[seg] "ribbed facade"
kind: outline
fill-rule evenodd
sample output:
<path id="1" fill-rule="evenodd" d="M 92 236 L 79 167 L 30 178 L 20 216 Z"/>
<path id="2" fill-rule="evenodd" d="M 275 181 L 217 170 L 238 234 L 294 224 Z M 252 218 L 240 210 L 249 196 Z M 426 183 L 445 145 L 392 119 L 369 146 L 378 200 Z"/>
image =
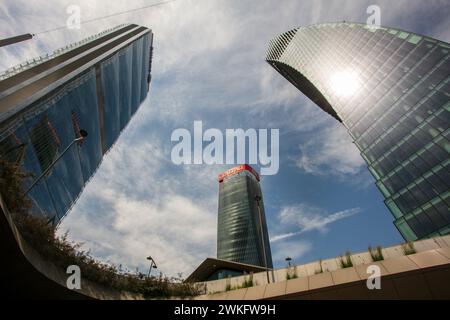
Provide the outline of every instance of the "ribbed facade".
<path id="1" fill-rule="evenodd" d="M 328 23 L 297 28 L 277 37 L 270 42 L 266 61 L 320 107 L 339 121 L 346 127 L 376 180 L 376 184 L 385 197 L 385 202 L 395 218 L 395 224 L 406 241 L 450 233 L 450 89 L 450 45 L 442 41 L 392 28 L 371 28 L 367 25 L 351 23 Z"/>
<path id="2" fill-rule="evenodd" d="M 53 54 L 34 59 L 6 71 L 0 78 L 0 155 L 10 160 L 19 162 L 24 170 L 34 175 L 25 182 L 25 191 L 47 168 L 51 168 L 44 178 L 29 191 L 28 195 L 32 200 L 34 213 L 43 216 L 56 223 L 61 220 L 77 199 L 83 188 L 98 167 L 104 154 L 110 149 L 147 95 L 149 87 L 153 35 L 149 29 L 135 25 L 122 25 L 57 51 Z M 80 130 L 87 130 L 88 136 L 84 140 L 71 146 L 68 150 L 52 167 L 52 163 L 73 140 L 80 137 Z"/>
<path id="3" fill-rule="evenodd" d="M 266 267 L 266 258 L 268 269 L 273 267 L 267 227 L 265 216 L 263 200 L 259 200 L 259 210 L 255 196 L 262 196 L 259 183 L 255 177 L 249 172 L 244 170 L 225 178 L 219 185 L 218 231 L 217 242 L 217 258 L 247 264 Z"/>

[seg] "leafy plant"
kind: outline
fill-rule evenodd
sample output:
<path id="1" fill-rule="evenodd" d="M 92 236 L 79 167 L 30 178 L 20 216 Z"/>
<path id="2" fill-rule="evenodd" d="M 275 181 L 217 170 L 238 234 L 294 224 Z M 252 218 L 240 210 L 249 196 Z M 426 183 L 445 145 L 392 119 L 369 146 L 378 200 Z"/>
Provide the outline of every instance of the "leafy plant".
<path id="1" fill-rule="evenodd" d="M 24 172 L 17 163 L 8 161 L 4 157 L 0 155 L 0 192 L 7 208 L 12 212 L 18 215 L 22 214 L 26 214 L 31 207 L 31 201 L 23 196 L 24 191 L 23 184 L 23 180 L 29 177 L 33 176 L 33 174 Z"/>
<path id="2" fill-rule="evenodd" d="M 342 268 L 346 268 L 353 267 L 353 264 L 351 258 L 351 253 L 350 251 L 346 251 L 345 256 L 340 256 L 340 263 Z"/>
<path id="3" fill-rule="evenodd" d="M 253 286 L 254 285 L 253 280 L 253 273 L 251 272 L 249 276 L 245 278 L 243 284 L 239 287 L 242 288 L 248 288 Z"/>
<path id="4" fill-rule="evenodd" d="M 416 252 L 415 248 L 414 247 L 414 243 L 410 241 L 407 242 L 402 245 L 402 248 L 405 255 L 415 254 Z"/>
<path id="5" fill-rule="evenodd" d="M 372 261 L 377 262 L 375 261 L 380 261 L 384 260 L 384 256 L 383 255 L 381 246 L 377 246 L 375 250 L 370 246 L 369 245 L 368 250 L 371 256 L 372 260 Z"/>
<path id="6" fill-rule="evenodd" d="M 227 291 L 245 288 L 253 287 L 254 285 L 253 276 L 253 272 L 251 272 L 249 276 L 244 278 L 244 282 L 242 284 L 234 286 L 231 286 L 231 285 L 228 278 L 228 280 L 226 284 L 226 288 L 225 291 Z M 231 277 L 230 275 L 229 277 Z"/>

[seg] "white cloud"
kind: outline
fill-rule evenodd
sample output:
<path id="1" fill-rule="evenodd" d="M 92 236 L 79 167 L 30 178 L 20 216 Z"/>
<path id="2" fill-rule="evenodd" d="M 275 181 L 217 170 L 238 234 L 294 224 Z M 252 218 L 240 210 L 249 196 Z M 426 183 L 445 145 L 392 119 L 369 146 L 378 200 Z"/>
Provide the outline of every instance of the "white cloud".
<path id="1" fill-rule="evenodd" d="M 110 212 L 93 212 L 91 206 L 87 205 L 81 206 L 64 220 L 60 233 L 68 227 L 71 240 L 86 243 L 94 255 L 116 264 L 124 264 L 131 268 L 138 267 L 142 270 L 146 268 L 146 258 L 149 254 L 155 259 L 158 265 L 158 270 L 170 275 L 176 275 L 179 271 L 186 275 L 192 271 L 192 266 L 199 263 L 205 255 L 210 256 L 214 254 L 214 243 L 216 231 L 215 215 L 190 199 L 176 194 L 167 194 L 159 199 L 150 201 L 140 200 L 133 200 L 124 195 L 109 191 L 101 191 L 105 195 L 101 200 L 110 207 Z M 96 214 L 104 217 L 92 218 Z"/>
<path id="2" fill-rule="evenodd" d="M 353 144 L 351 139 L 342 124 L 330 125 L 330 126 L 314 135 L 305 143 L 299 145 L 300 152 L 300 156 L 295 160 L 298 167 L 307 173 L 318 175 L 332 175 L 339 176 L 359 174 L 365 166 L 365 163 L 361 156 L 357 147 Z"/>
<path id="3" fill-rule="evenodd" d="M 274 242 L 282 240 L 307 232 L 315 230 L 324 233 L 328 231 L 329 225 L 337 221 L 351 216 L 360 212 L 360 208 L 347 209 L 330 214 L 321 208 L 304 204 L 297 204 L 299 205 L 289 206 L 282 208 L 278 215 L 279 220 L 281 225 L 286 226 L 294 226 L 297 230 L 292 232 L 276 235 L 271 238 L 271 242 Z"/>
<path id="4" fill-rule="evenodd" d="M 272 246 L 272 250 L 274 253 L 273 260 L 280 263 L 284 262 L 286 257 L 291 257 L 294 261 L 301 258 L 313 249 L 312 243 L 308 241 L 288 241 L 281 243 L 276 243 Z"/>

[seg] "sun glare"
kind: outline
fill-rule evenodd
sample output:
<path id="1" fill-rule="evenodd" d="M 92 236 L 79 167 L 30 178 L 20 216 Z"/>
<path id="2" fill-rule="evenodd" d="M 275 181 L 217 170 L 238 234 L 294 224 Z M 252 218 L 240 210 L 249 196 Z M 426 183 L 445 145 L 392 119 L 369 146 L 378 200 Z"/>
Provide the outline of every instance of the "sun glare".
<path id="1" fill-rule="evenodd" d="M 330 80 L 330 84 L 332 89 L 336 95 L 344 97 L 348 97 L 356 92 L 360 86 L 360 82 L 358 77 L 356 73 L 352 71 L 343 71 L 335 73 L 331 76 Z"/>

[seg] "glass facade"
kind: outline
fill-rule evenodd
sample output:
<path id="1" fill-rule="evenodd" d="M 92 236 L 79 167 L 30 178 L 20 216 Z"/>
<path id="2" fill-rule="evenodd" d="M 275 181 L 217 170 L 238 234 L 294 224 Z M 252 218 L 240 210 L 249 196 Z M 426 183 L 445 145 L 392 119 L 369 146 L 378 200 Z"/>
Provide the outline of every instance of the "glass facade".
<path id="1" fill-rule="evenodd" d="M 152 33 L 149 29 L 133 25 L 125 25 L 93 37 L 65 50 L 51 59 L 38 59 L 39 63 L 33 64 L 7 76 L 3 75 L 0 82 L 0 102 L 2 106 L 0 122 L 0 155 L 12 161 L 19 161 L 24 170 L 34 175 L 24 182 L 26 191 L 47 168 L 49 172 L 27 193 L 33 203 L 33 212 L 57 223 L 61 220 L 75 202 L 86 184 L 95 172 L 101 162 L 103 156 L 111 147 L 147 95 L 149 87 L 152 44 Z M 88 135 L 85 139 L 72 145 L 65 154 L 61 154 L 75 139 L 80 137 L 80 130 L 86 130 Z"/>
<path id="2" fill-rule="evenodd" d="M 273 268 L 271 253 L 262 195 L 259 182 L 253 173 L 253 169 L 240 169 L 236 171 L 224 178 L 219 175 L 219 197 L 218 220 L 217 253 L 217 258 L 220 259 L 264 267 Z M 256 196 L 262 197 L 257 201 Z"/>
<path id="3" fill-rule="evenodd" d="M 376 184 L 385 197 L 385 203 L 395 217 L 395 225 L 406 240 L 412 240 L 450 233 L 450 65 L 450 45 L 442 41 L 392 28 L 372 28 L 364 24 L 348 23 L 328 23 L 293 29 L 271 40 L 265 60 L 320 107 L 341 122 L 347 129 L 376 180 Z"/>

